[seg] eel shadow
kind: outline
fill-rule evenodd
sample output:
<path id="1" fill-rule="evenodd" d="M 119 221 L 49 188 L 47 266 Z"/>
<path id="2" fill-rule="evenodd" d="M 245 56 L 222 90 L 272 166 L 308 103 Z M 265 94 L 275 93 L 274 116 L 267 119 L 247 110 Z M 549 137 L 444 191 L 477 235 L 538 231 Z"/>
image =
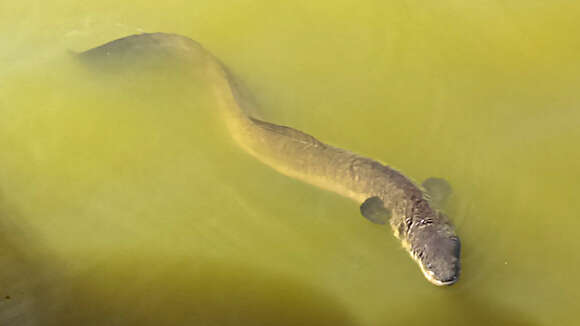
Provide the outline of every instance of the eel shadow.
<path id="1" fill-rule="evenodd" d="M 226 325 L 354 325 L 353 318 L 335 296 L 302 281 L 287 276 L 225 261 L 211 260 L 188 256 L 173 256 L 144 254 L 142 249 L 119 248 L 114 252 L 86 252 L 86 257 L 67 262 L 53 254 L 42 245 L 42 239 L 25 224 L 16 209 L 12 208 L 0 198 L 0 325 Z"/>
<path id="2" fill-rule="evenodd" d="M 59 264 L 58 259 L 45 250 L 39 241 L 40 237 L 31 230 L 24 222 L 17 209 L 7 204 L 0 191 L 0 325 L 38 325 L 43 324 L 33 312 L 37 307 L 36 296 L 38 289 L 55 277 L 59 278 L 60 272 L 54 273 L 51 267 Z"/>
<path id="3" fill-rule="evenodd" d="M 255 269 L 228 263 L 196 260 L 187 262 L 180 259 L 166 258 L 130 259 L 117 257 L 102 262 L 72 278 L 60 280 L 53 291 L 45 291 L 38 298 L 35 312 L 45 325 L 354 325 L 352 319 L 345 308 L 331 295 L 304 283 L 284 276 L 271 274 Z"/>

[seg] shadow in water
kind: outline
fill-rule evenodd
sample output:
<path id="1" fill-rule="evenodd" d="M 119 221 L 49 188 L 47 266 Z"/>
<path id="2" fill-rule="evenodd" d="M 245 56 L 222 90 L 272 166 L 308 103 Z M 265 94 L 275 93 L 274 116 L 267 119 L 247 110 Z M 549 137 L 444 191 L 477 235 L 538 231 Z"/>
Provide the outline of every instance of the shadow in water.
<path id="1" fill-rule="evenodd" d="M 18 211 L 7 205 L 0 192 L 0 325 L 31 325 L 42 324 L 33 313 L 36 306 L 36 292 L 44 284 L 50 281 L 53 276 L 48 266 L 58 265 L 58 260 L 39 245 L 39 237 L 34 234 L 31 229 L 25 226 Z"/>
<path id="2" fill-rule="evenodd" d="M 296 279 L 222 261 L 215 261 L 188 256 L 170 257 L 145 253 L 143 249 L 121 249 L 114 253 L 86 253 L 85 257 L 65 262 L 59 259 L 42 245 L 42 238 L 34 234 L 14 208 L 10 208 L 0 195 L 0 325 L 253 325 L 355 325 L 346 308 L 332 295 Z"/>
<path id="3" fill-rule="evenodd" d="M 180 259 L 130 259 L 126 257 L 107 260 L 69 279 L 64 279 L 53 285 L 53 290 L 38 296 L 35 314 L 44 321 L 43 325 L 354 325 L 346 310 L 332 296 L 303 283 L 283 276 L 269 274 L 258 270 L 226 263 L 197 260 L 186 262 Z"/>

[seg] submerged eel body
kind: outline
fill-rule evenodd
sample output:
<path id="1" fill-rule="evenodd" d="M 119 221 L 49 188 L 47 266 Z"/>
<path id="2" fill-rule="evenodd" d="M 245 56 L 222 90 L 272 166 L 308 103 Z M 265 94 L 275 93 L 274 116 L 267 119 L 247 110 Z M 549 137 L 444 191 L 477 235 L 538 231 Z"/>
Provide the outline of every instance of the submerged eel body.
<path id="1" fill-rule="evenodd" d="M 104 60 L 113 61 L 117 58 L 137 58 L 151 53 L 168 54 L 173 58 L 193 58 L 197 65 L 201 64 L 218 101 L 223 117 L 232 136 L 241 147 L 259 160 L 283 174 L 352 199 L 361 205 L 361 213 L 369 220 L 379 224 L 390 223 L 395 235 L 417 263 L 429 281 L 437 285 L 448 285 L 457 282 L 460 269 L 459 265 L 460 243 L 452 225 L 444 214 L 435 209 L 425 188 L 429 188 L 429 181 L 423 189 L 399 172 L 372 159 L 361 156 L 346 150 L 328 145 L 307 134 L 292 128 L 278 125 L 258 119 L 250 114 L 254 109 L 254 103 L 242 85 L 218 59 L 196 42 L 186 37 L 174 34 L 155 33 L 135 35 L 116 40 L 79 54 L 81 61 L 91 64 Z M 435 178 L 431 182 L 437 188 Z"/>

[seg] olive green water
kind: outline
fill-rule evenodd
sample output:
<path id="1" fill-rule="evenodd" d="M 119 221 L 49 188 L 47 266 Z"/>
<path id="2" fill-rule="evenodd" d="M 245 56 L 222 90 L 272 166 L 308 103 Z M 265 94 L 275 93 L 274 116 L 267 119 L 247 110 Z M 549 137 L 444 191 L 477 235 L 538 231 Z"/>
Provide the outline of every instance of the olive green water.
<path id="1" fill-rule="evenodd" d="M 86 3 L 51 1 L 0 2 L 0 325 L 396 325 L 400 324 L 459 325 L 577 325 L 580 236 L 578 198 L 580 121 L 580 4 L 565 1 L 459 2 L 294 1 L 286 4 L 270 1 L 120 3 L 113 1 Z M 215 110 L 217 104 L 195 68 L 187 72 L 158 67 L 149 71 L 106 75 L 90 73 L 72 62 L 67 50 L 81 51 L 122 36 L 145 31 L 176 32 L 198 40 L 238 73 L 257 98 L 263 118 L 308 132 L 324 141 L 381 160 L 418 181 L 432 176 L 445 177 L 455 190 L 446 210 L 456 225 L 463 244 L 461 280 L 453 287 L 439 288 L 428 283 L 388 229 L 365 222 L 354 202 L 280 175 L 249 156 L 233 143 Z"/>

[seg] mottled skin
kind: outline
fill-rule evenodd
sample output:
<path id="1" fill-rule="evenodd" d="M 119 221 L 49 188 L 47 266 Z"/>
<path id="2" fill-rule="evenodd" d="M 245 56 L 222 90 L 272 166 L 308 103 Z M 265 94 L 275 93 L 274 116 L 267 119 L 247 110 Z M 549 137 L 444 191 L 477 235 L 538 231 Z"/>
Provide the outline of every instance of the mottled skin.
<path id="1" fill-rule="evenodd" d="M 399 172 L 376 161 L 324 143 L 309 135 L 295 129 L 260 120 L 249 113 L 254 111 L 254 102 L 243 86 L 220 61 L 193 40 L 179 35 L 156 33 L 135 35 L 117 40 L 79 54 L 81 60 L 95 66 L 104 65 L 115 68 L 115 64 L 120 62 L 124 65 L 137 61 L 141 58 L 154 56 L 164 59 L 195 62 L 203 65 L 208 79 L 213 88 L 225 121 L 234 139 L 247 151 L 261 161 L 282 173 L 350 198 L 361 204 L 371 197 L 376 199 L 368 202 L 390 214 L 389 222 L 395 234 L 419 265 L 428 280 L 437 285 L 453 284 L 458 279 L 460 246 L 459 241 L 449 220 L 441 213 L 433 208 L 425 191 Z"/>

